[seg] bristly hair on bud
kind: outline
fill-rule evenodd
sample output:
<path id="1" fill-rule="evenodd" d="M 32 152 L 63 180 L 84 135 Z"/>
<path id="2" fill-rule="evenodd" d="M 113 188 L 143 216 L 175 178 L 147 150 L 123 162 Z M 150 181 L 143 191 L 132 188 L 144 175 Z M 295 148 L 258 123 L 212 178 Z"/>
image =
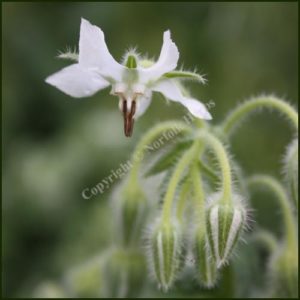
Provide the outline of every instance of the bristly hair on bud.
<path id="1" fill-rule="evenodd" d="M 216 201 L 212 201 L 206 211 L 206 226 L 210 249 L 213 256 L 219 268 L 228 262 L 233 249 L 240 237 L 247 223 L 247 213 L 241 197 L 235 194 L 233 195 L 232 204 L 225 204 L 219 201 L 220 194 L 216 194 L 212 197 L 218 200 Z"/>
<path id="2" fill-rule="evenodd" d="M 159 287 L 165 292 L 168 291 L 173 284 L 177 277 L 181 266 L 182 252 L 182 235 L 180 231 L 179 226 L 175 221 L 163 222 L 159 219 L 150 231 L 150 235 L 148 238 L 148 262 L 151 273 L 157 282 Z"/>
<path id="3" fill-rule="evenodd" d="M 296 207 L 298 210 L 298 139 L 295 139 L 288 145 L 283 161 L 284 166 L 283 171 L 290 195 L 293 200 Z"/>

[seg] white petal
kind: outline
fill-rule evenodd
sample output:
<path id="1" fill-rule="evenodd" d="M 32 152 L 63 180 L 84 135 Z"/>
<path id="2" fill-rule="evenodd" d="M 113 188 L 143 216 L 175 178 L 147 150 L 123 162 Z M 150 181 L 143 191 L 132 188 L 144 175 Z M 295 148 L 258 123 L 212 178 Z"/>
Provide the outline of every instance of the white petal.
<path id="1" fill-rule="evenodd" d="M 155 85 L 152 89 L 154 91 L 161 92 L 164 96 L 170 100 L 178 102 L 185 106 L 190 112 L 192 114 L 196 117 L 209 120 L 213 118 L 211 116 L 210 114 L 206 108 L 204 104 L 195 99 L 183 96 L 181 91 L 174 81 L 170 80 L 164 80 Z"/>
<path id="2" fill-rule="evenodd" d="M 145 83 L 151 80 L 155 81 L 161 77 L 165 73 L 169 72 L 173 70 L 177 67 L 177 63 L 179 58 L 179 52 L 175 43 L 171 39 L 170 32 L 169 30 L 164 32 L 162 49 L 158 60 L 155 64 L 148 68 L 143 68 L 139 67 L 139 71 L 141 82 Z"/>
<path id="3" fill-rule="evenodd" d="M 90 96 L 94 94 L 98 91 L 110 85 L 109 83 L 98 74 L 93 71 L 88 70 L 83 68 L 78 64 L 73 64 L 48 77 L 46 80 L 47 83 L 56 87 L 60 90 L 69 95 L 77 98 Z"/>
<path id="4" fill-rule="evenodd" d="M 137 107 L 136 111 L 135 116 L 136 119 L 143 115 L 145 111 L 146 111 L 149 106 L 151 102 L 151 94 L 143 97 L 139 97 L 138 101 L 137 102 Z"/>
<path id="5" fill-rule="evenodd" d="M 80 33 L 79 48 L 79 63 L 85 67 L 94 68 L 98 68 L 98 69 L 102 76 L 109 77 L 116 81 L 120 81 L 122 77 L 122 73 L 126 68 L 120 64 L 113 58 L 108 49 L 105 40 L 104 34 L 102 30 L 98 27 L 89 23 L 88 21 L 82 18 L 81 21 Z"/>

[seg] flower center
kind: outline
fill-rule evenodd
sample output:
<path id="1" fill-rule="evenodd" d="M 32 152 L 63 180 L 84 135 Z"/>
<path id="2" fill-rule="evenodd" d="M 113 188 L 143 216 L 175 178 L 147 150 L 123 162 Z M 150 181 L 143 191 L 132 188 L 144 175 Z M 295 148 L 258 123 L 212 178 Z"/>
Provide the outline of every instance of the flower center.
<path id="1" fill-rule="evenodd" d="M 122 113 L 123 113 L 124 123 L 124 132 L 126 137 L 130 137 L 132 135 L 134 122 L 134 117 L 138 104 L 138 97 L 143 95 L 144 93 L 144 87 L 142 86 L 136 86 L 136 85 L 129 88 L 129 86 L 122 83 L 118 84 L 114 87 L 114 89 L 113 94 L 119 96 L 119 108 Z"/>
<path id="2" fill-rule="evenodd" d="M 127 98 L 122 94 L 118 94 L 120 98 L 119 103 L 119 109 L 122 111 L 124 120 L 124 132 L 126 137 L 130 137 L 132 135 L 134 122 L 134 115 L 136 111 L 136 101 L 137 95 L 135 95 L 131 98 Z"/>

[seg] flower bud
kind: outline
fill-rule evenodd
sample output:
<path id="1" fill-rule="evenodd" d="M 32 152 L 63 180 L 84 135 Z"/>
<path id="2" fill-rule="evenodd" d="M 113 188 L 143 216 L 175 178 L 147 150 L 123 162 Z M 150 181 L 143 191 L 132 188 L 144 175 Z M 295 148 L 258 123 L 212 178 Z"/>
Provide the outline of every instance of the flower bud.
<path id="1" fill-rule="evenodd" d="M 291 249 L 286 246 L 284 247 L 280 247 L 273 255 L 270 261 L 269 272 L 270 270 L 270 283 L 271 293 L 270 297 L 283 298 L 298 298 L 298 253 L 297 249 Z"/>
<path id="2" fill-rule="evenodd" d="M 151 236 L 150 243 L 150 265 L 153 272 L 155 278 L 159 285 L 159 287 L 166 291 L 170 288 L 177 276 L 179 270 L 182 265 L 181 260 L 181 255 L 182 251 L 181 246 L 181 235 L 178 227 L 173 223 L 159 223 L 158 226 L 155 226 Z"/>
<path id="3" fill-rule="evenodd" d="M 107 258 L 107 253 L 105 252 L 98 257 L 96 257 L 89 261 L 70 270 L 66 275 L 64 281 L 68 291 L 74 297 L 85 298 L 94 297 L 98 297 L 102 296 L 103 284 L 102 271 L 103 265 Z"/>
<path id="4" fill-rule="evenodd" d="M 287 151 L 284 158 L 284 168 L 285 178 L 290 195 L 293 200 L 296 207 L 298 210 L 298 156 L 298 140 L 296 139 L 288 146 Z"/>
<path id="5" fill-rule="evenodd" d="M 103 270 L 103 296 L 106 298 L 125 298 L 138 297 L 144 283 L 146 271 L 145 257 L 140 252 L 136 250 L 120 249 L 116 249 L 112 251 L 110 256 L 107 261 L 104 265 Z"/>
<path id="6" fill-rule="evenodd" d="M 197 275 L 199 282 L 202 286 L 206 288 L 210 288 L 214 287 L 217 281 L 217 269 L 216 264 L 210 252 L 208 244 L 207 237 L 203 228 L 199 228 L 196 233 L 195 245 L 194 250 Z"/>
<path id="7" fill-rule="evenodd" d="M 218 268 L 225 264 L 228 260 L 236 243 L 237 242 L 244 227 L 246 219 L 246 211 L 242 206 L 240 202 L 235 201 L 231 204 L 215 203 L 208 208 L 206 221 L 208 238 L 211 252 L 213 256 L 217 263 Z"/>
<path id="8" fill-rule="evenodd" d="M 147 201 L 145 194 L 139 186 L 133 186 L 131 185 L 125 188 L 123 192 L 117 203 L 115 203 L 114 211 L 116 215 L 116 232 L 119 239 L 123 245 L 131 245 L 139 241 L 141 231 L 146 217 Z"/>

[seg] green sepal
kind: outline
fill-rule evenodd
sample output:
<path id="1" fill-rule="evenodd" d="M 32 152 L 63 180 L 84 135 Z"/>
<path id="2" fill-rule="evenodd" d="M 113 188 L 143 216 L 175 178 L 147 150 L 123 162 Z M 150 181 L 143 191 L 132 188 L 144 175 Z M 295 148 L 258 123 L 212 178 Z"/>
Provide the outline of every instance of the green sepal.
<path id="1" fill-rule="evenodd" d="M 185 79 L 196 80 L 200 82 L 205 83 L 205 81 L 204 77 L 199 74 L 193 72 L 185 71 L 173 71 L 166 73 L 162 76 L 171 79 L 177 78 L 180 79 Z"/>
<path id="2" fill-rule="evenodd" d="M 137 67 L 137 58 L 133 55 L 129 55 L 127 58 L 126 63 L 127 64 L 125 64 L 127 68 L 132 69 L 136 69 Z"/>

